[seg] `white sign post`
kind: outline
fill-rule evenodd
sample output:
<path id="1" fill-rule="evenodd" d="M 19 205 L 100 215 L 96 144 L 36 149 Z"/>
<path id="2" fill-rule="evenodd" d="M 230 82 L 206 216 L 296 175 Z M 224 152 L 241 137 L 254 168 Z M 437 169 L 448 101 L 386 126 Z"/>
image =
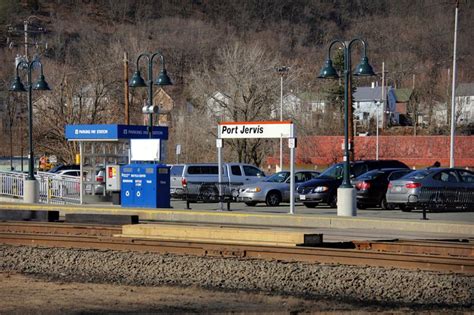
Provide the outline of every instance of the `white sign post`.
<path id="1" fill-rule="evenodd" d="M 218 126 L 218 140 L 217 144 L 218 150 L 218 156 L 219 170 L 221 170 L 222 165 L 221 156 L 222 142 L 219 148 L 219 140 L 230 138 L 228 139 L 251 138 L 289 138 L 290 156 L 290 214 L 294 214 L 295 201 L 294 196 L 295 173 L 294 168 L 294 156 L 296 145 L 296 138 L 295 127 L 291 121 L 261 121 L 259 122 L 221 122 Z M 218 182 L 222 182 L 220 178 Z"/>

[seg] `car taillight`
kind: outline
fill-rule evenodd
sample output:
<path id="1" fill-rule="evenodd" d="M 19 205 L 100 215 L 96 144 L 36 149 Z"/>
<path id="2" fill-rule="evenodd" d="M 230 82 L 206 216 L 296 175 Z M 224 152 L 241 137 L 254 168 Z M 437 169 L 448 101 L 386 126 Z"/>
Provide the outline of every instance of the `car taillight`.
<path id="1" fill-rule="evenodd" d="M 356 183 L 356 188 L 360 190 L 366 190 L 370 188 L 370 183 L 368 182 L 363 181 L 361 182 Z"/>
<path id="2" fill-rule="evenodd" d="M 186 188 L 187 184 L 187 180 L 184 178 L 183 177 L 181 183 L 183 188 Z"/>
<path id="3" fill-rule="evenodd" d="M 412 183 L 408 183 L 404 186 L 407 186 L 405 187 L 409 189 L 418 188 L 422 186 L 421 183 L 418 183 L 414 182 Z"/>
<path id="4" fill-rule="evenodd" d="M 96 176 L 96 181 L 99 182 L 103 182 L 104 180 L 103 176 Z"/>
<path id="5" fill-rule="evenodd" d="M 393 187 L 393 184 L 390 182 L 389 181 L 388 187 L 389 189 Z"/>

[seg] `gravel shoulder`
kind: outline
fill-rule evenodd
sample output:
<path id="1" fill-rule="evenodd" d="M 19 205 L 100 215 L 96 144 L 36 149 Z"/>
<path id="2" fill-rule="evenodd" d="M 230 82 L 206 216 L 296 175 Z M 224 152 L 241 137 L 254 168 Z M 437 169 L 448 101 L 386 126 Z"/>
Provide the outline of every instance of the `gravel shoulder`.
<path id="1" fill-rule="evenodd" d="M 270 261 L 167 255 L 148 253 L 69 249 L 57 249 L 34 247 L 0 245 L 0 297 L 0 313 L 110 313 L 160 313 L 164 314 L 242 312 L 259 313 L 342 312 L 347 311 L 403 313 L 407 311 L 421 312 L 473 312 L 474 276 L 367 267 L 294 263 Z"/>

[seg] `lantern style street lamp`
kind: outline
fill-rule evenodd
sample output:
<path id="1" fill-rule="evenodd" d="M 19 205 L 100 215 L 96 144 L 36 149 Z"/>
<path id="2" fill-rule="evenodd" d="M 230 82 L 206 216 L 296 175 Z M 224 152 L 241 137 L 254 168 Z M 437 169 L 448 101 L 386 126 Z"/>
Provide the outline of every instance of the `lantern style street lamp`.
<path id="1" fill-rule="evenodd" d="M 338 201 L 337 206 L 337 214 L 343 216 L 356 216 L 356 208 L 355 191 L 350 182 L 350 151 L 348 139 L 349 129 L 349 106 L 352 106 L 349 103 L 349 89 L 352 71 L 351 58 L 351 50 L 353 45 L 358 42 L 362 43 L 363 51 L 361 62 L 354 70 L 354 76 L 371 76 L 375 75 L 371 65 L 368 63 L 368 59 L 366 55 L 367 45 L 365 41 L 356 37 L 350 41 L 334 40 L 329 46 L 327 58 L 323 67 L 320 72 L 318 78 L 329 79 L 336 79 L 340 77 L 333 66 L 330 53 L 333 46 L 338 43 L 341 44 L 344 50 L 344 81 L 345 85 L 344 92 L 344 157 L 343 180 L 342 185 L 338 188 L 337 197 Z"/>
<path id="2" fill-rule="evenodd" d="M 29 160 L 28 175 L 24 185 L 24 201 L 27 203 L 36 203 L 38 200 L 38 185 L 34 173 L 34 163 L 33 140 L 33 123 L 32 90 L 50 90 L 43 74 L 43 64 L 38 60 L 34 60 L 30 62 L 22 60 L 16 64 L 16 76 L 9 90 L 16 92 L 28 92 L 28 117 L 29 139 L 29 151 L 28 158 Z M 40 66 L 40 75 L 37 82 L 32 85 L 32 72 L 36 64 Z M 19 69 L 25 69 L 27 72 L 27 85 L 26 89 L 21 80 L 19 74 Z"/>
<path id="3" fill-rule="evenodd" d="M 159 107 L 153 105 L 153 84 L 160 86 L 173 85 L 166 71 L 164 58 L 162 54 L 158 52 L 152 53 L 143 53 L 138 56 L 136 62 L 136 70 L 132 77 L 130 81 L 129 86 L 133 88 L 142 87 L 148 87 L 148 103 L 143 107 L 142 112 L 149 115 L 149 123 L 148 132 L 149 138 L 152 138 L 153 122 L 153 113 L 158 113 Z M 147 58 L 148 62 L 148 75 L 146 83 L 140 73 L 139 66 L 139 62 L 142 57 Z M 160 56 L 161 65 L 160 72 L 155 82 L 153 82 L 153 61 L 156 56 Z"/>

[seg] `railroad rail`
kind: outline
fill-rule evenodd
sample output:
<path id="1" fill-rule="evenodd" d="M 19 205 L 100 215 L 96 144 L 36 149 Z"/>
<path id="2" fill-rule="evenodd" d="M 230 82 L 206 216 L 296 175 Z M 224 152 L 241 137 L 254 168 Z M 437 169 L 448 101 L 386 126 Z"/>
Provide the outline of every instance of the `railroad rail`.
<path id="1" fill-rule="evenodd" d="M 415 269 L 470 274 L 474 274 L 474 258 L 472 254 L 473 242 L 464 242 L 461 246 L 470 247 L 471 251 L 459 250 L 455 257 L 448 253 L 447 249 L 439 251 L 441 247 L 449 248 L 453 246 L 452 242 L 437 241 L 421 242 L 421 247 L 423 243 L 430 243 L 435 250 L 426 249 L 423 253 L 411 253 L 401 250 L 381 251 L 354 243 L 354 248 L 346 249 L 327 247 L 331 244 L 325 244 L 325 247 L 283 247 L 252 245 L 224 244 L 220 243 L 144 239 L 136 238 L 113 237 L 121 231 L 120 227 L 115 227 L 95 225 L 78 225 L 59 223 L 2 222 L 0 226 L 0 244 L 53 247 L 127 251 L 150 252 L 165 254 L 190 255 L 217 257 L 233 257 L 243 259 L 261 259 L 294 262 L 337 264 Z M 414 246 L 417 242 L 411 241 L 399 241 L 399 244 Z"/>

